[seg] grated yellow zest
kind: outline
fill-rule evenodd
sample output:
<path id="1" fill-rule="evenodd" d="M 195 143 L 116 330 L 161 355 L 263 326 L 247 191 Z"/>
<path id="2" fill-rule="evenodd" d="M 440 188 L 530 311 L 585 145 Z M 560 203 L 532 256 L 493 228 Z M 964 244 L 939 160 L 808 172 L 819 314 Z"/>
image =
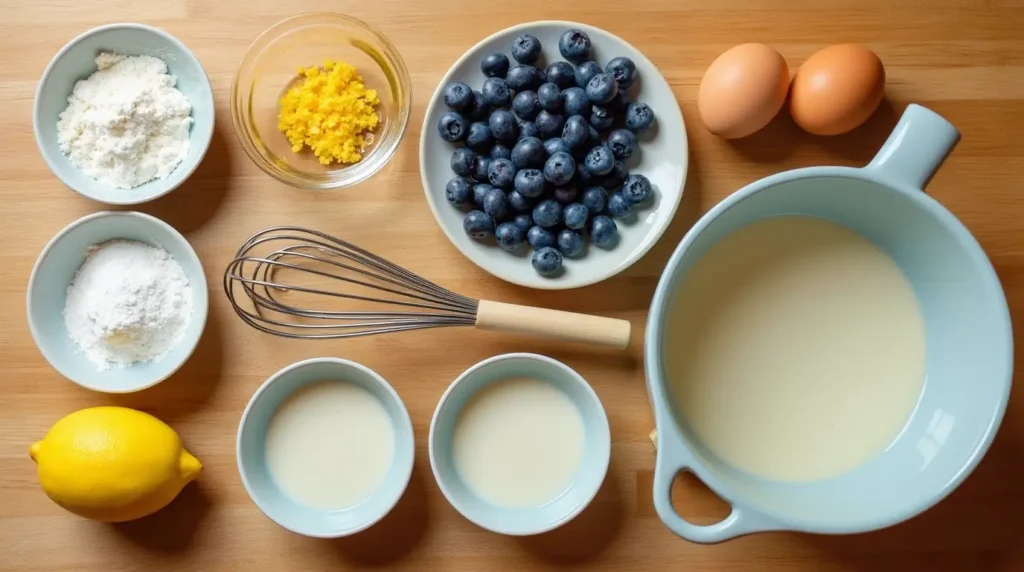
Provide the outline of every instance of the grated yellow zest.
<path id="1" fill-rule="evenodd" d="M 322 67 L 299 68 L 298 73 L 303 79 L 300 85 L 290 88 L 280 101 L 278 128 L 289 140 L 293 152 L 299 153 L 304 145 L 310 148 L 321 164 L 341 163 L 350 164 L 360 161 L 367 142 L 365 134 L 378 126 L 379 119 L 376 109 L 380 102 L 376 90 L 366 89 L 354 66 L 328 59 Z"/>

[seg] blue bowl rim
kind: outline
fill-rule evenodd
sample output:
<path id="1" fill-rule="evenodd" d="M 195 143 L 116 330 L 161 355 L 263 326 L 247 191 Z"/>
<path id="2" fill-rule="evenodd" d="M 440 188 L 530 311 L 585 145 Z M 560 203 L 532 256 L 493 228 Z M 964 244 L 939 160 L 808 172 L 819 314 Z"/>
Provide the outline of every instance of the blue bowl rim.
<path id="1" fill-rule="evenodd" d="M 267 378 L 253 394 L 242 413 L 236 435 L 236 466 L 245 489 L 250 499 L 266 517 L 283 528 L 297 534 L 315 538 L 338 538 L 354 535 L 371 527 L 390 513 L 404 495 L 411 477 L 415 458 L 415 437 L 410 415 L 401 397 L 391 384 L 382 376 L 371 368 L 350 360 L 334 357 L 314 357 L 293 363 L 282 368 Z M 401 427 L 395 427 L 395 438 L 409 441 L 409 456 L 401 459 L 396 457 L 389 471 L 401 471 L 402 480 L 405 484 L 395 497 L 379 514 L 353 528 L 325 533 L 313 533 L 296 530 L 277 520 L 265 511 L 254 493 L 242 463 L 242 435 L 251 411 L 260 397 L 268 387 L 293 372 L 312 365 L 329 363 L 336 367 L 356 369 L 366 374 L 385 390 L 404 415 L 396 420 Z"/>
<path id="2" fill-rule="evenodd" d="M 478 526 L 496 533 L 512 536 L 526 536 L 545 533 L 558 528 L 575 518 L 588 507 L 600 490 L 606 477 L 610 461 L 611 442 L 610 427 L 605 408 L 593 387 L 575 370 L 562 362 L 547 356 L 532 353 L 520 352 L 496 355 L 478 362 L 459 375 L 446 389 L 439 401 L 431 420 L 428 441 L 428 450 L 431 467 L 436 483 L 449 504 L 464 517 Z M 600 412 L 601 434 L 596 437 L 608 443 L 608 455 L 599 460 L 603 473 L 594 490 L 589 492 L 585 502 L 580 503 L 570 512 L 546 525 L 535 529 L 523 531 L 513 531 L 503 528 L 500 522 L 491 522 L 476 515 L 467 513 L 464 509 L 453 497 L 445 484 L 446 480 L 439 469 L 435 454 L 435 442 L 437 423 L 443 409 L 448 406 L 452 395 L 459 385 L 463 383 L 472 375 L 486 368 L 492 367 L 499 362 L 514 359 L 525 359 L 540 362 L 546 367 L 560 370 L 581 387 Z"/>
<path id="3" fill-rule="evenodd" d="M 212 86 L 208 74 L 197 56 L 182 42 L 172 35 L 159 28 L 139 23 L 124 22 L 107 24 L 90 29 L 76 36 L 61 48 L 48 64 L 38 82 L 33 101 L 33 133 L 39 151 L 51 172 L 68 187 L 86 198 L 110 205 L 135 205 L 151 201 L 161 197 L 176 189 L 190 177 L 202 162 L 210 146 L 215 125 L 216 112 Z M 147 196 L 129 196 L 122 200 L 102 200 L 66 181 L 54 166 L 54 159 L 42 144 L 39 122 L 39 108 L 40 94 L 47 83 L 50 75 L 57 62 L 84 40 L 90 37 L 114 29 L 130 29 L 141 30 L 163 38 L 180 49 L 202 72 L 206 87 L 207 101 L 210 111 L 210 121 L 212 125 L 209 136 L 201 141 L 193 140 L 190 133 L 190 144 L 200 143 L 202 150 L 194 164 L 186 167 L 187 171 L 179 182 Z"/>
<path id="4" fill-rule="evenodd" d="M 193 319 L 201 319 L 202 323 L 198 335 L 191 342 L 191 346 L 178 364 L 165 375 L 125 391 L 116 391 L 85 383 L 59 367 L 52 356 L 41 341 L 41 336 L 34 323 L 31 310 L 36 277 L 39 269 L 57 243 L 66 237 L 74 229 L 102 218 L 123 216 L 137 218 L 162 228 L 180 240 L 195 263 L 202 270 L 201 260 L 188 240 L 169 224 L 151 215 L 134 211 L 101 211 L 84 216 L 67 225 L 51 238 L 38 256 L 32 268 L 26 290 L 26 315 L 31 335 L 35 344 L 48 363 L 59 373 L 79 386 L 95 391 L 106 393 L 132 393 L 153 387 L 173 375 L 190 359 L 201 339 L 207 322 L 209 305 L 208 294 L 208 286 L 204 272 L 198 272 L 198 283 L 193 283 L 190 276 L 190 284 L 194 292 Z M 201 306 L 201 312 L 196 312 L 196 306 Z M 203 304 L 196 304 L 201 299 Z"/>

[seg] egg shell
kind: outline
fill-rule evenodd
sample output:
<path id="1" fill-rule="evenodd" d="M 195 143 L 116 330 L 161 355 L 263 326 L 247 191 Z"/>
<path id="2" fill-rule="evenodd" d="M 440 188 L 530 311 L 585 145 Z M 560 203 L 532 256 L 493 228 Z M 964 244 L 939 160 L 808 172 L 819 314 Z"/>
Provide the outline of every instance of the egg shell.
<path id="1" fill-rule="evenodd" d="M 789 84 L 789 70 L 784 58 L 775 50 L 763 44 L 750 43 L 736 46 L 721 54 L 708 68 L 701 82 L 698 97 L 698 108 L 703 122 L 711 132 L 726 138 L 739 138 L 747 136 L 766 126 L 784 105 Z"/>
<path id="2" fill-rule="evenodd" d="M 882 62 L 876 54 L 860 45 L 853 44 L 832 45 L 815 53 L 801 66 L 794 76 L 790 91 L 790 112 L 795 122 L 806 131 L 818 135 L 836 135 L 850 131 L 865 122 L 877 108 L 884 96 L 885 72 Z"/>

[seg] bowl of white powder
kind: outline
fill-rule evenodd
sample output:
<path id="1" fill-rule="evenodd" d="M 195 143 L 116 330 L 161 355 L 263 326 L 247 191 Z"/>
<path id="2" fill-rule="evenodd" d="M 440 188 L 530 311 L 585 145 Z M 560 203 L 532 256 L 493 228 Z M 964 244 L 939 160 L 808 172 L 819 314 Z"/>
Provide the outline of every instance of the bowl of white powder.
<path id="1" fill-rule="evenodd" d="M 42 155 L 53 173 L 74 191 L 100 202 L 121 205 L 142 203 L 162 196 L 176 188 L 192 174 L 207 152 L 214 127 L 214 102 L 209 78 L 198 59 L 183 43 L 161 30 L 143 24 L 109 24 L 82 33 L 60 50 L 47 67 L 37 87 L 33 112 L 34 135 Z"/>
<path id="2" fill-rule="evenodd" d="M 208 311 L 207 283 L 198 256 L 183 236 L 164 221 L 138 212 L 99 212 L 80 219 L 65 227 L 47 244 L 34 265 L 27 292 L 27 312 L 31 333 L 42 354 L 57 371 L 81 386 L 98 391 L 114 393 L 132 392 L 151 387 L 173 374 L 191 356 L 201 337 Z"/>

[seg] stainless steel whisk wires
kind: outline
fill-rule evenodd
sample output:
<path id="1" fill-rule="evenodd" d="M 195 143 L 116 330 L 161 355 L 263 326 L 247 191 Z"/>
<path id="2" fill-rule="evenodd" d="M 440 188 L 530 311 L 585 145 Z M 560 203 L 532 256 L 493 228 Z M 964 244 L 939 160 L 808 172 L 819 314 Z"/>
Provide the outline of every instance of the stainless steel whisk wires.
<path id="1" fill-rule="evenodd" d="M 233 308 L 242 320 L 260 331 L 289 338 L 345 338 L 437 327 L 475 325 L 478 306 L 477 301 L 441 287 L 389 261 L 344 240 L 307 228 L 292 226 L 280 226 L 258 232 L 245 242 L 228 265 L 224 275 L 224 290 Z M 300 293 L 406 309 L 401 311 L 391 309 L 341 311 L 312 308 L 281 301 L 281 293 Z M 278 276 L 286 272 L 297 272 L 309 279 L 326 279 L 333 284 L 329 287 L 315 287 L 281 281 Z M 252 302 L 252 310 L 243 307 L 239 300 L 239 290 Z M 267 245 L 274 250 L 262 257 L 253 251 Z"/>

